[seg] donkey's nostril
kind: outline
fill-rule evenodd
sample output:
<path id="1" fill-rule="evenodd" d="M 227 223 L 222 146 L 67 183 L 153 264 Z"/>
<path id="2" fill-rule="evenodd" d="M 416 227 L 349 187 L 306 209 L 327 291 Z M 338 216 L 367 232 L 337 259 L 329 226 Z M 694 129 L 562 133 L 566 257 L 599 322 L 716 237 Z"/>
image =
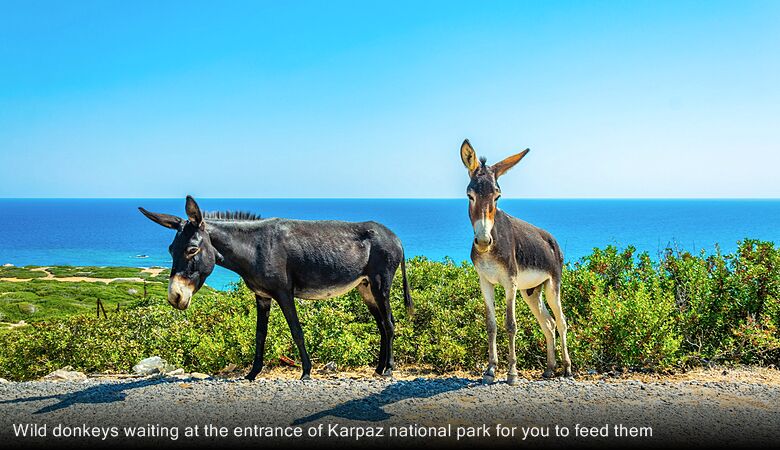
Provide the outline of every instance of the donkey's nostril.
<path id="1" fill-rule="evenodd" d="M 180 301 L 181 297 L 179 293 L 175 293 L 170 299 L 172 304 L 174 305 L 178 305 Z"/>

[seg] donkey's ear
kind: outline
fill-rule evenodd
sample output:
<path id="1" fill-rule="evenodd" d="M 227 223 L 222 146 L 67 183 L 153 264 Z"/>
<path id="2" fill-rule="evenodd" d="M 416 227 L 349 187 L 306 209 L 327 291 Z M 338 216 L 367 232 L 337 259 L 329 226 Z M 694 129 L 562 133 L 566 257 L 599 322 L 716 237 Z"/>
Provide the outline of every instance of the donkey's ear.
<path id="1" fill-rule="evenodd" d="M 470 176 L 476 171 L 479 166 L 478 158 L 473 148 L 467 139 L 462 142 L 460 151 L 462 162 L 469 172 Z"/>
<path id="2" fill-rule="evenodd" d="M 146 217 L 164 227 L 176 230 L 181 230 L 184 224 L 184 220 L 178 217 L 171 215 L 160 213 L 155 213 L 148 211 L 141 207 L 139 207 L 140 212 L 146 216 Z"/>
<path id="3" fill-rule="evenodd" d="M 531 149 L 525 149 L 525 150 L 515 155 L 508 157 L 492 166 L 496 179 L 502 175 L 518 163 Z"/>
<path id="4" fill-rule="evenodd" d="M 190 222 L 196 225 L 200 226 L 203 221 L 201 210 L 192 196 L 188 195 L 186 198 L 186 203 L 185 208 L 187 216 Z"/>

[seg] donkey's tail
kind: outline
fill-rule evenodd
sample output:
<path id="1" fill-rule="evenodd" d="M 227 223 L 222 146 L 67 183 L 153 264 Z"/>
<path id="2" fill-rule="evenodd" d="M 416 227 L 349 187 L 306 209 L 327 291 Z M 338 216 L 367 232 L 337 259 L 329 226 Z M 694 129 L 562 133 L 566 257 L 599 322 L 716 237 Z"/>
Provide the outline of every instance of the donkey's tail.
<path id="1" fill-rule="evenodd" d="M 410 292 L 406 271 L 405 256 L 402 254 L 401 266 L 405 306 L 409 317 L 413 317 L 414 313 L 414 307 Z"/>

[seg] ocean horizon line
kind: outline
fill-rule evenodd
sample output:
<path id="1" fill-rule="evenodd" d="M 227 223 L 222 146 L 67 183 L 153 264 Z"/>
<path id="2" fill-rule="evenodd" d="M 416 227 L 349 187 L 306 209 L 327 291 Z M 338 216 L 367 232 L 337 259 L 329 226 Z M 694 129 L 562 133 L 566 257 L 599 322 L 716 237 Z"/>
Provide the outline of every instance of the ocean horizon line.
<path id="1" fill-rule="evenodd" d="M 757 201 L 780 201 L 780 197 L 511 197 L 503 196 L 502 200 L 510 200 L 547 201 L 551 200 L 560 201 L 587 201 L 591 200 L 598 201 L 617 201 L 626 200 L 641 201 L 645 200 L 650 201 Z M 219 197 L 193 196 L 197 199 L 210 200 L 428 200 L 461 200 L 466 198 L 465 195 L 461 197 Z M 0 201 L 9 200 L 174 200 L 186 198 L 184 194 L 180 197 L 4 197 L 0 196 Z"/>

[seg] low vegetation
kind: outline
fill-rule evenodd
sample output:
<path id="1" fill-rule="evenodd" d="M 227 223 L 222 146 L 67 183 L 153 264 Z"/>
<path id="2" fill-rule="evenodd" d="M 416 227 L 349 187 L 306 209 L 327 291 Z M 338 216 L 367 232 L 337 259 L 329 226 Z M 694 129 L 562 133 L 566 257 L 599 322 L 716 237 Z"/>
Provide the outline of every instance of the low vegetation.
<path id="1" fill-rule="evenodd" d="M 160 299 L 165 293 L 168 274 L 167 270 L 150 272 L 139 268 L 119 267 L 80 267 L 70 266 L 38 267 L 30 266 L 22 267 L 2 266 L 0 270 L 0 330 L 18 321 L 37 322 L 83 314 L 96 314 L 99 299 L 107 312 L 134 305 L 137 301 L 149 296 Z M 63 278 L 74 279 L 99 279 L 107 282 L 73 281 L 62 281 Z M 129 281 L 140 279 L 148 282 Z"/>
<path id="2" fill-rule="evenodd" d="M 47 272 L 58 278 L 73 277 L 102 278 L 114 279 L 115 278 L 139 278 L 151 281 L 167 282 L 168 276 L 168 270 L 164 270 L 156 275 L 139 268 L 123 267 L 105 267 L 83 266 L 56 266 L 47 268 Z"/>
<path id="3" fill-rule="evenodd" d="M 82 314 L 96 315 L 97 302 L 99 298 L 106 313 L 132 306 L 139 300 L 143 299 L 144 293 L 157 299 L 163 298 L 167 286 L 161 282 L 147 283 L 116 281 L 107 284 L 96 282 L 65 282 L 50 280 L 33 279 L 27 282 L 18 282 L 0 281 L 0 322 L 13 323 L 24 320 L 29 323 L 39 322 Z"/>
<path id="4" fill-rule="evenodd" d="M 12 266 L 0 266 L 0 278 L 13 278 L 22 279 L 41 278 L 47 275 L 45 272 L 38 270 L 34 270 L 39 268 L 35 266 L 18 267 Z"/>
<path id="5" fill-rule="evenodd" d="M 719 364 L 777 365 L 780 361 L 780 250 L 771 243 L 745 239 L 734 253 L 692 254 L 671 249 L 655 259 L 630 247 L 596 249 L 588 256 L 565 267 L 562 296 L 569 323 L 569 343 L 575 371 L 624 369 L 661 371 Z M 156 354 L 187 370 L 215 372 L 232 363 L 240 367 L 250 364 L 254 353 L 255 298 L 242 283 L 227 292 L 207 291 L 197 294 L 187 312 L 176 311 L 166 304 L 163 290 L 157 289 L 144 299 L 131 300 L 131 308 L 108 314 L 108 319 L 83 314 L 39 322 L 0 334 L 0 378 L 33 379 L 65 365 L 89 372 L 126 372 L 140 359 Z M 451 369 L 478 370 L 486 364 L 487 346 L 483 303 L 475 271 L 469 263 L 435 262 L 419 257 L 408 261 L 407 268 L 417 313 L 411 318 L 405 315 L 399 276 L 391 293 L 396 320 L 395 360 L 400 364 L 427 365 L 443 372 Z M 356 291 L 337 298 L 319 302 L 299 301 L 299 312 L 314 364 L 332 361 L 343 368 L 373 364 L 377 358 L 379 335 L 373 320 Z M 520 301 L 518 308 L 517 354 L 519 367 L 543 370 L 545 357 L 544 338 L 528 308 Z M 269 365 L 278 364 L 280 356 L 298 356 L 279 308 L 272 308 L 266 356 Z M 500 362 L 506 367 L 506 333 L 499 327 Z M 498 315 L 503 315 L 503 293 L 498 290 Z M 74 285 L 74 291 L 83 292 L 84 285 Z"/>

